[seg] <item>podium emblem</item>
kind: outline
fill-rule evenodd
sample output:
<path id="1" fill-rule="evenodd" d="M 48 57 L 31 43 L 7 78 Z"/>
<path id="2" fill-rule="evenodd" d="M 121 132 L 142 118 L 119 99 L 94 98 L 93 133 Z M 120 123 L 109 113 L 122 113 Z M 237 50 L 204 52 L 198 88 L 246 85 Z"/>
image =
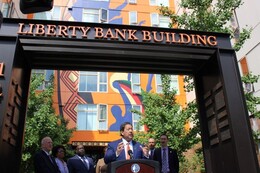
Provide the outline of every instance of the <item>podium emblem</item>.
<path id="1" fill-rule="evenodd" d="M 134 173 L 138 173 L 140 170 L 140 166 L 137 164 L 133 164 L 131 167 L 131 171 Z"/>

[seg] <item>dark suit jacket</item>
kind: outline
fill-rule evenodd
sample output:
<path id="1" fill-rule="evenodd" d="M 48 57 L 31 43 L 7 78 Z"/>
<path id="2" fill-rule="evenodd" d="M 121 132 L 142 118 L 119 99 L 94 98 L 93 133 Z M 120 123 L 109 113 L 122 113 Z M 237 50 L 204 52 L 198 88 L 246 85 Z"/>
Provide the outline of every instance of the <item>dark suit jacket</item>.
<path id="1" fill-rule="evenodd" d="M 170 163 L 168 163 L 170 171 L 170 173 L 178 173 L 179 171 L 179 160 L 177 154 L 178 153 L 174 150 L 168 147 L 168 162 Z M 160 164 L 160 171 L 162 167 L 162 159 L 161 152 L 161 148 L 156 148 L 154 152 L 153 159 L 154 160 L 159 162 Z"/>
<path id="2" fill-rule="evenodd" d="M 77 155 L 73 156 L 74 157 L 68 159 L 67 164 L 68 168 L 70 173 L 94 173 L 94 164 L 92 158 L 86 156 L 84 157 L 88 160 L 89 164 L 89 169 L 87 168 L 80 158 Z"/>
<path id="3" fill-rule="evenodd" d="M 125 150 L 122 151 L 118 157 L 116 157 L 116 150 L 119 143 L 122 142 L 122 139 L 120 139 L 115 141 L 114 141 L 108 144 L 108 147 L 106 152 L 104 158 L 105 163 L 107 164 L 111 162 L 121 160 L 125 160 L 126 158 L 125 154 Z M 144 157 L 140 142 L 132 141 L 133 147 L 133 159 L 146 159 L 146 157 Z"/>
<path id="4" fill-rule="evenodd" d="M 40 151 L 36 153 L 34 157 L 34 161 L 35 173 L 60 173 L 59 169 L 56 163 L 54 158 L 52 157 L 51 156 L 52 162 L 51 161 L 48 155 L 42 150 L 40 150 Z"/>

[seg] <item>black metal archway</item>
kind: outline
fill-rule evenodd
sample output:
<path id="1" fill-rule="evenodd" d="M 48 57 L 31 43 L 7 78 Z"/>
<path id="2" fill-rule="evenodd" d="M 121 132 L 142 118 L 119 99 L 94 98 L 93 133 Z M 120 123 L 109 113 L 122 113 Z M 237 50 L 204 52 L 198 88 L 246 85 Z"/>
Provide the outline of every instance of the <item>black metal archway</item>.
<path id="1" fill-rule="evenodd" d="M 189 74 L 195 77 L 197 100 L 199 104 L 199 110 L 204 156 L 207 172 L 218 173 L 228 172 L 253 173 L 259 172 L 257 160 L 252 138 L 250 126 L 237 64 L 235 53 L 230 44 L 229 35 L 217 33 L 208 33 L 192 31 L 144 27 L 119 25 L 96 24 L 75 22 L 44 21 L 20 19 L 5 19 L 0 32 L 0 62 L 1 66 L 0 77 L 1 91 L 0 102 L 0 130 L 1 134 L 0 143 L 0 170 L 5 173 L 18 172 L 21 158 L 21 153 L 30 73 L 32 68 L 74 70 L 130 72 L 181 74 Z"/>

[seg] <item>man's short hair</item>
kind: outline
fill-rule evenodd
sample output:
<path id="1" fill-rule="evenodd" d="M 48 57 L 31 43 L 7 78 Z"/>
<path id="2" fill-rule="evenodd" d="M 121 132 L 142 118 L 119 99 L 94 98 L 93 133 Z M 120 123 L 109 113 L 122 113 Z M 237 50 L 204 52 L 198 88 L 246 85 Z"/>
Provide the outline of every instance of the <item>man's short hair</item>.
<path id="1" fill-rule="evenodd" d="M 168 139 L 168 135 L 166 134 L 161 134 L 161 136 L 159 137 L 166 136 L 167 140 Z"/>
<path id="2" fill-rule="evenodd" d="M 126 125 L 131 125 L 131 126 L 133 125 L 129 122 L 124 122 L 124 123 L 120 125 L 120 136 L 122 136 L 121 132 L 123 132 L 125 128 Z"/>

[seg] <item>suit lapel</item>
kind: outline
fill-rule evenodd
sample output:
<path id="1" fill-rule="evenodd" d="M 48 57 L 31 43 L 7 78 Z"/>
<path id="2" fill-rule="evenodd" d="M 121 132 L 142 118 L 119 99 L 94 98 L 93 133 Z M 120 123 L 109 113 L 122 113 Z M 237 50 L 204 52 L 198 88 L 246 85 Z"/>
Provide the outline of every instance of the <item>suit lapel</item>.
<path id="1" fill-rule="evenodd" d="M 76 156 L 80 163 L 84 168 L 88 169 L 87 164 L 86 166 L 84 162 L 83 161 L 83 160 L 80 159 L 79 156 Z"/>
<path id="2" fill-rule="evenodd" d="M 53 163 L 51 161 L 48 155 L 43 151 L 42 152 L 44 156 L 45 162 L 46 162 L 48 167 L 52 170 L 55 169 L 55 165 L 53 164 L 55 164 L 55 160 L 52 159 Z"/>
<path id="3" fill-rule="evenodd" d="M 133 150 L 134 159 L 135 158 L 139 158 L 137 156 L 139 148 L 138 149 L 139 145 L 137 145 L 137 142 L 132 140 Z"/>

